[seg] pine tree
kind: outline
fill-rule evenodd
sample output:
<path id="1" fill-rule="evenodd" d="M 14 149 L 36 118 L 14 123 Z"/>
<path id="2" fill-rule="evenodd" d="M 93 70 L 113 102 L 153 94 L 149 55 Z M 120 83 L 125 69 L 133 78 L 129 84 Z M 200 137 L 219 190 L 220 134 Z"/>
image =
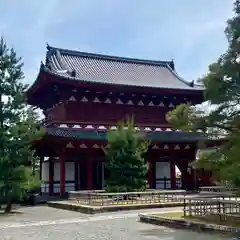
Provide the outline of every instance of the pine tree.
<path id="1" fill-rule="evenodd" d="M 127 122 L 127 128 L 124 127 L 124 123 L 122 122 L 118 125 L 117 130 L 111 131 L 108 134 L 108 148 L 105 149 L 106 159 L 107 157 L 106 167 L 109 172 L 108 180 L 106 178 L 106 190 L 109 192 L 120 192 L 131 191 L 144 190 L 148 187 L 147 182 L 147 178 L 148 166 L 143 156 L 147 151 L 149 144 L 150 143 L 144 140 L 142 135 L 134 129 L 134 123 L 132 119 Z"/>
<path id="2" fill-rule="evenodd" d="M 24 76 L 22 70 L 23 65 L 20 58 L 17 58 L 16 54 L 13 48 L 9 49 L 3 39 L 1 37 L 0 44 L 0 198 L 1 202 L 6 204 L 5 212 L 10 212 L 13 201 L 22 199 L 21 198 L 25 195 L 27 190 L 39 184 L 33 173 L 33 168 L 37 161 L 32 148 L 32 142 L 40 138 L 43 132 L 39 128 L 36 120 L 37 116 L 33 109 L 27 106 L 26 101 L 26 90 L 28 86 L 22 83 Z"/>
<path id="3" fill-rule="evenodd" d="M 179 106 L 171 112 L 167 114 L 168 121 L 176 128 L 186 131 L 190 130 L 195 131 L 199 129 L 213 137 L 219 136 L 223 136 L 226 140 L 221 142 L 218 148 L 210 152 L 201 155 L 201 159 L 194 164 L 198 167 L 212 170 L 215 177 L 227 184 L 240 188 L 240 130 L 240 1 L 236 0 L 234 4 L 234 9 L 235 15 L 227 21 L 227 25 L 225 32 L 228 42 L 228 47 L 225 53 L 220 56 L 217 62 L 210 64 L 208 73 L 199 81 L 204 85 L 205 89 L 204 96 L 206 101 L 208 101 L 211 107 L 211 111 L 208 111 L 187 105 L 181 105 Z"/>

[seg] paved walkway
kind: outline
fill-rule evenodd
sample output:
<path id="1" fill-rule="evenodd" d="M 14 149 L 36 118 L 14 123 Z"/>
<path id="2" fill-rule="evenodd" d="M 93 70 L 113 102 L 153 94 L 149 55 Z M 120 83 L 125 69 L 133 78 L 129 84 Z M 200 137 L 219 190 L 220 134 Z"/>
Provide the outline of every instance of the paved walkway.
<path id="1" fill-rule="evenodd" d="M 37 240 L 47 239 L 56 240 L 64 240 L 69 239 L 80 240 L 148 240 L 155 240 L 184 240 L 188 239 L 201 240 L 218 240 L 229 239 L 209 234 L 200 234 L 194 232 L 170 229 L 154 225 L 141 223 L 137 221 L 138 212 L 167 211 L 178 211 L 182 208 L 171 208 L 146 210 L 142 210 L 127 212 L 108 213 L 96 215 L 86 215 L 74 212 L 49 208 L 45 206 L 21 208 L 20 213 L 13 216 L 4 217 L 0 217 L 0 240 L 4 239 L 19 240 L 28 240 L 32 239 Z"/>

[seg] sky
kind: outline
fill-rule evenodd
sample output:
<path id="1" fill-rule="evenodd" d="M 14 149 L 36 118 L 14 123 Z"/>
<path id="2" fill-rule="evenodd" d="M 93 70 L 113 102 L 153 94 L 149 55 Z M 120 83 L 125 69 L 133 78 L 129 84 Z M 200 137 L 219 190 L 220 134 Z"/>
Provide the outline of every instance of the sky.
<path id="1" fill-rule="evenodd" d="M 5 39 L 10 47 L 13 46 L 17 52 L 24 60 L 25 81 L 30 84 L 35 80 L 40 66 L 40 61 L 45 59 L 46 43 L 53 46 L 58 47 L 90 52 L 156 60 L 169 60 L 174 59 L 177 72 L 180 76 L 189 81 L 195 80 L 206 73 L 208 65 L 217 59 L 219 55 L 225 51 L 227 44 L 224 33 L 227 19 L 232 16 L 233 0 L 147 0 L 40 0 L 0 0 L 0 33 Z"/>

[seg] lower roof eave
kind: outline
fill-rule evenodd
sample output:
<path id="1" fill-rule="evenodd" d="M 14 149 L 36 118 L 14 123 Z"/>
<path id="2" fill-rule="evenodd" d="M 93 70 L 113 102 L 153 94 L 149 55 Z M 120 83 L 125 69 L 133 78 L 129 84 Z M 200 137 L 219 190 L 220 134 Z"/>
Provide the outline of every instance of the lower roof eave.
<path id="1" fill-rule="evenodd" d="M 106 141 L 107 139 L 107 132 L 105 131 L 88 130 L 82 130 L 64 129 L 53 127 L 55 128 L 46 128 L 46 136 L 75 140 Z M 207 136 L 202 134 L 203 133 L 181 132 L 174 131 L 170 132 L 166 132 L 162 131 L 164 132 L 146 132 L 145 135 L 145 139 L 148 140 L 155 142 L 179 142 L 177 143 L 186 142 L 190 143 L 193 142 L 197 142 L 203 140 L 208 140 Z"/>

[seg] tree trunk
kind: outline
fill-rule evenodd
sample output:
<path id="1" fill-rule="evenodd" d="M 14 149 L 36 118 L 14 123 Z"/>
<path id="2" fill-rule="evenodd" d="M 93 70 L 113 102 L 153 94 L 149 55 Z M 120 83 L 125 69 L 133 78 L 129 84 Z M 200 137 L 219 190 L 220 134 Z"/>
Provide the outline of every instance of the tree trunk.
<path id="1" fill-rule="evenodd" d="M 12 201 L 10 197 L 7 201 L 7 204 L 5 209 L 5 213 L 10 213 L 12 209 Z"/>

